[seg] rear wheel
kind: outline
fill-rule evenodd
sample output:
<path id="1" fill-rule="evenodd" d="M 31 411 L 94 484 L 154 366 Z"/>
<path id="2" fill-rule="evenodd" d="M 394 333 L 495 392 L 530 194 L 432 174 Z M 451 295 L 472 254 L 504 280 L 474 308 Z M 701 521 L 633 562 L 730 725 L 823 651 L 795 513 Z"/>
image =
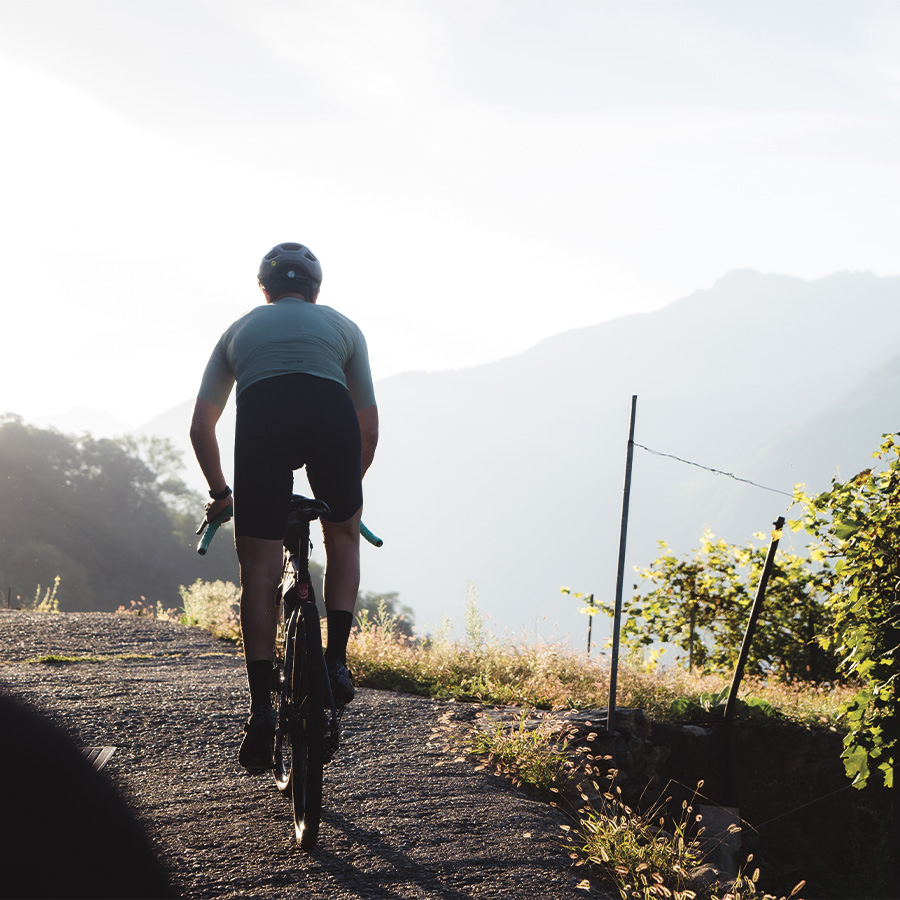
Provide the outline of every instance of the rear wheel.
<path id="1" fill-rule="evenodd" d="M 303 849 L 313 848 L 317 840 L 321 815 L 323 771 L 325 760 L 325 672 L 318 612 L 314 602 L 302 603 L 302 611 L 296 633 L 292 693 L 295 710 L 295 728 L 291 736 L 292 771 L 290 781 L 296 838 Z"/>
<path id="2" fill-rule="evenodd" d="M 292 733 L 294 726 L 292 687 L 292 670 L 295 644 L 294 640 L 297 624 L 290 621 L 290 613 L 297 605 L 296 590 L 288 587 L 283 600 L 279 596 L 278 603 L 278 630 L 279 638 L 272 684 L 272 696 L 273 706 L 276 711 L 276 733 L 274 753 L 274 777 L 279 791 L 285 796 L 289 795 L 291 784 L 292 758 Z M 286 578 L 281 587 L 287 584 Z"/>
<path id="3" fill-rule="evenodd" d="M 276 731 L 274 753 L 274 776 L 278 790 L 284 794 L 290 790 L 292 766 L 292 738 L 291 734 L 293 717 L 291 713 L 292 704 L 290 690 L 290 670 L 285 668 L 283 687 L 279 686 L 277 693 L 273 686 L 273 705 L 276 711 Z"/>

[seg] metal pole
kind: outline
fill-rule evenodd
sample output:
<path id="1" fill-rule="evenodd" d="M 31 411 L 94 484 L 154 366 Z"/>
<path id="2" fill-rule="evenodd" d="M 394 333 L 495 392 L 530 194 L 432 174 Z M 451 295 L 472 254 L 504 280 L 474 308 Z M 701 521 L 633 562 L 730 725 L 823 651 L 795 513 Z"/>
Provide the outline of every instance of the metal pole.
<path id="1" fill-rule="evenodd" d="M 725 720 L 732 718 L 737 698 L 738 690 L 749 653 L 754 631 L 760 614 L 767 584 L 772 568 L 782 529 L 786 520 L 781 515 L 775 522 L 772 538 L 758 586 L 733 679 L 725 710 Z"/>
<path id="2" fill-rule="evenodd" d="M 630 424 L 627 451 L 623 502 L 620 535 L 612 648 L 607 726 L 607 733 L 611 735 L 615 730 L 615 716 L 619 647 L 622 610 L 622 600 L 626 542 L 634 442 L 637 395 L 632 395 Z"/>

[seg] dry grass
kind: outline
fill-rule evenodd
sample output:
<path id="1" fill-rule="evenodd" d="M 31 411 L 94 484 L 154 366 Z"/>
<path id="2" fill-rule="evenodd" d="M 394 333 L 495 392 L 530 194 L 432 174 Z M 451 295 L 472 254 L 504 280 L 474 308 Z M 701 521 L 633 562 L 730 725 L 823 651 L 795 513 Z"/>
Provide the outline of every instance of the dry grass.
<path id="1" fill-rule="evenodd" d="M 388 626 L 372 624 L 365 629 L 353 632 L 347 654 L 359 684 L 374 687 L 405 690 L 430 696 L 473 700 L 487 704 L 512 705 L 541 709 L 583 709 L 606 708 L 609 700 L 609 667 L 606 661 L 589 660 L 565 645 L 543 643 L 528 645 L 494 642 L 473 649 L 465 643 L 442 640 L 417 641 L 395 632 Z M 680 698 L 697 698 L 704 694 L 716 694 L 731 683 L 728 677 L 692 673 L 677 668 L 653 669 L 624 660 L 620 665 L 617 690 L 617 706 L 643 709 L 651 719 L 664 720 L 670 717 L 671 705 Z M 747 679 L 739 692 L 742 698 L 754 697 L 768 702 L 779 715 L 802 724 L 836 726 L 841 702 L 855 693 L 851 687 L 837 686 L 818 687 L 806 684 L 791 685 Z"/>

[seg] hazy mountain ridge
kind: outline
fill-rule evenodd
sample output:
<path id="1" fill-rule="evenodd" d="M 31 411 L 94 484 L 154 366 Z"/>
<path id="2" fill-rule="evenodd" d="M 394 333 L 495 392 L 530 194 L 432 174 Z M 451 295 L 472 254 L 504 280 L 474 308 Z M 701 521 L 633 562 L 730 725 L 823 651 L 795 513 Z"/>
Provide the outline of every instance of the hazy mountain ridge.
<path id="1" fill-rule="evenodd" d="M 900 352 L 900 280 L 845 273 L 817 282 L 740 271 L 664 309 L 554 336 L 519 356 L 462 372 L 401 376 L 378 385 L 385 434 L 367 491 L 367 503 L 389 539 L 399 535 L 405 551 L 392 584 L 426 621 L 438 621 L 444 609 L 459 620 L 467 577 L 477 585 L 484 607 L 510 628 L 530 627 L 541 614 L 581 632 L 584 622 L 556 591 L 562 584 L 611 596 L 613 591 L 631 394 L 638 394 L 636 442 L 788 492 L 798 480 L 823 489 L 837 466 L 854 468 L 854 455 L 864 446 L 862 469 L 882 432 L 892 426 L 878 421 L 890 395 L 880 392 L 854 422 L 855 442 L 812 440 L 797 423 L 830 420 L 830 408 L 852 383 Z M 659 537 L 681 551 L 695 546 L 704 526 L 738 543 L 763 530 L 789 505 L 790 499 L 636 450 L 627 567 L 652 560 Z M 368 577 L 388 578 L 387 554 L 367 564 Z M 784 433 L 794 434 L 790 457 L 773 456 Z M 444 531 L 467 537 L 446 547 Z M 811 475 L 807 459 L 818 461 Z"/>
<path id="2" fill-rule="evenodd" d="M 462 622 L 467 580 L 474 582 L 482 606 L 503 628 L 533 628 L 543 616 L 566 632 L 575 629 L 579 645 L 586 625 L 575 602 L 558 594 L 560 584 L 609 596 L 613 594 L 631 394 L 638 394 L 636 443 L 790 492 L 795 481 L 822 490 L 838 466 L 846 475 L 865 467 L 882 434 L 898 426 L 893 404 L 900 372 L 900 278 L 882 278 L 866 273 L 842 273 L 817 281 L 739 271 L 656 312 L 627 317 L 550 337 L 521 355 L 458 371 L 401 374 L 376 385 L 383 433 L 376 462 L 366 480 L 366 519 L 387 541 L 382 551 L 365 550 L 363 588 L 400 591 L 402 601 L 413 607 L 420 625 L 436 625 L 446 616 Z M 705 526 L 731 541 L 743 542 L 787 509 L 790 499 L 637 449 L 635 457 L 626 569 L 651 561 L 661 537 L 679 552 L 694 547 Z M 141 428 L 170 437 L 187 450 L 189 470 L 196 472 L 187 441 L 190 401 Z M 227 467 L 233 422 L 232 403 L 219 429 Z"/>

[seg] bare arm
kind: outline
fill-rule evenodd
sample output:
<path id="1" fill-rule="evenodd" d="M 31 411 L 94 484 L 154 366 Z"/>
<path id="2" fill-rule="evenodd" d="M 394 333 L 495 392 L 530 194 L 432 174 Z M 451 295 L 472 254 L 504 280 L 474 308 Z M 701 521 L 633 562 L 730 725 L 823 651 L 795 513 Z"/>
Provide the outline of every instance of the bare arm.
<path id="1" fill-rule="evenodd" d="M 190 429 L 190 438 L 197 460 L 212 493 L 220 493 L 228 485 L 221 466 L 220 453 L 216 433 L 216 425 L 222 413 L 221 409 L 211 402 L 198 398 L 195 403 Z M 207 517 L 212 518 L 232 502 L 230 497 L 207 504 Z"/>
<path id="2" fill-rule="evenodd" d="M 377 406 L 373 405 L 357 410 L 359 420 L 362 444 L 361 462 L 363 475 L 365 475 L 373 460 L 379 436 L 379 422 Z"/>

